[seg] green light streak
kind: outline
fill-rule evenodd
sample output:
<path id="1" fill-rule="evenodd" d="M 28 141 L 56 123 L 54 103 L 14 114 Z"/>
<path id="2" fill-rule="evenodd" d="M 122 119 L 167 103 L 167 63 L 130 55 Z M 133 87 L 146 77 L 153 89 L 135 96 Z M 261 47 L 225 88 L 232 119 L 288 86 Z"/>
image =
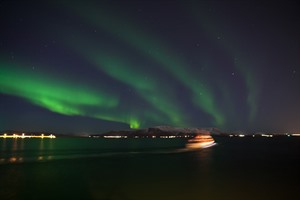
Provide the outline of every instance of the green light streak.
<path id="1" fill-rule="evenodd" d="M 258 80 L 256 79 L 255 78 L 254 74 L 248 69 L 250 68 L 246 68 L 247 65 L 243 65 L 238 63 L 236 63 L 236 67 L 243 75 L 246 83 L 247 89 L 248 87 L 247 103 L 249 107 L 249 122 L 252 123 L 257 113 L 257 109 L 258 95 L 259 94 L 258 87 Z"/>
<path id="2" fill-rule="evenodd" d="M 149 111 L 142 114 L 134 114 L 133 110 L 129 108 L 121 108 L 119 98 L 115 95 L 108 94 L 98 89 L 93 89 L 89 86 L 83 86 L 83 84 L 79 82 L 74 83 L 69 81 L 59 79 L 46 73 L 41 73 L 37 71 L 29 70 L 25 69 L 32 69 L 23 65 L 22 66 L 18 65 L 18 66 L 3 62 L 0 62 L 1 71 L 0 76 L 0 93 L 7 94 L 20 97 L 25 99 L 31 103 L 60 114 L 72 116 L 76 115 L 90 117 L 110 121 L 129 124 L 130 127 L 139 128 L 143 124 L 138 120 L 141 118 L 147 118 L 153 121 L 159 120 L 164 121 L 157 113 Z"/>
<path id="3" fill-rule="evenodd" d="M 216 105 L 213 94 L 208 86 L 201 85 L 198 77 L 185 70 L 189 68 L 181 59 L 169 50 L 166 47 L 163 43 L 141 31 L 141 29 L 135 27 L 127 21 L 119 19 L 115 16 L 107 14 L 105 10 L 95 10 L 94 7 L 84 4 L 78 4 L 66 5 L 71 8 L 82 17 L 86 19 L 88 23 L 106 30 L 136 49 L 141 53 L 159 63 L 167 71 L 189 89 L 193 97 L 193 103 L 207 113 L 213 118 L 216 125 L 221 126 L 225 123 L 225 119 L 223 115 Z"/>
<path id="4" fill-rule="evenodd" d="M 257 113 L 257 106 L 259 90 L 259 81 L 256 77 L 253 70 L 253 66 L 244 63 L 248 63 L 244 56 L 242 56 L 240 52 L 244 52 L 243 51 L 240 45 L 236 42 L 238 37 L 234 32 L 230 32 L 235 28 L 229 29 L 224 22 L 219 22 L 219 23 L 210 16 L 204 12 L 201 12 L 201 9 L 199 9 L 199 5 L 194 5 L 189 7 L 189 12 L 194 11 L 193 12 L 197 19 L 200 23 L 201 30 L 207 32 L 207 37 L 211 38 L 211 40 L 216 42 L 222 48 L 227 52 L 229 56 L 233 58 L 238 57 L 239 62 L 235 62 L 234 66 L 243 77 L 248 91 L 247 98 L 247 102 L 249 109 L 249 117 L 248 117 L 250 124 L 254 120 Z M 225 35 L 224 39 L 222 38 L 218 39 L 220 35 L 219 34 Z M 243 64 L 240 63 L 243 62 Z"/>
<path id="5" fill-rule="evenodd" d="M 139 124 L 138 120 L 132 119 L 130 121 L 130 128 L 135 129 L 140 128 L 140 124 Z"/>
<path id="6" fill-rule="evenodd" d="M 99 56 L 95 58 L 97 63 L 106 73 L 115 78 L 127 84 L 137 90 L 138 94 L 146 101 L 151 104 L 155 108 L 156 108 L 164 114 L 170 119 L 172 123 L 181 125 L 183 121 L 181 113 L 178 106 L 174 104 L 174 100 L 168 98 L 163 90 L 163 86 L 160 87 L 158 84 L 158 80 L 156 80 L 152 77 L 148 79 L 144 78 L 148 75 L 138 71 L 127 64 L 123 62 L 116 58 L 112 58 L 105 56 Z"/>
<path id="7" fill-rule="evenodd" d="M 133 88 L 138 94 L 142 98 L 160 112 L 160 114 L 152 115 L 148 115 L 147 118 L 153 118 L 156 122 L 160 118 L 160 121 L 169 122 L 175 125 L 187 125 L 187 123 L 183 117 L 185 115 L 182 115 L 183 111 L 180 110 L 180 106 L 176 104 L 176 100 L 172 98 L 167 95 L 171 89 L 167 89 L 162 85 L 158 85 L 159 81 L 149 74 L 149 72 L 145 73 L 139 67 L 135 67 L 127 61 L 121 59 L 115 56 L 111 56 L 106 53 L 94 50 L 89 50 L 92 48 L 86 46 L 82 48 L 84 46 L 80 44 L 80 48 L 73 45 L 73 49 L 77 49 L 79 51 L 85 49 L 79 53 L 89 60 L 89 61 L 107 74 L 115 79 L 124 83 Z M 163 120 L 159 116 L 161 114 L 168 118 Z M 148 109 L 146 112 L 149 113 Z"/>
<path id="8" fill-rule="evenodd" d="M 0 92 L 2 93 L 20 97 L 25 99 L 34 104 L 42 107 L 54 112 L 66 115 L 77 115 L 95 117 L 87 112 L 87 108 L 94 107 L 100 114 L 98 114 L 97 118 L 105 119 L 109 118 L 105 115 L 101 115 L 101 109 L 102 110 L 110 110 L 115 108 L 119 105 L 119 101 L 117 97 L 100 91 L 97 88 L 97 91 L 81 84 L 68 82 L 64 80 L 60 80 L 56 77 L 30 70 L 24 70 L 31 68 L 24 66 L 16 66 L 4 62 L 0 62 L 1 69 L 0 78 Z M 113 116 L 110 116 L 110 121 L 117 121 L 126 122 L 126 119 L 120 120 Z"/>

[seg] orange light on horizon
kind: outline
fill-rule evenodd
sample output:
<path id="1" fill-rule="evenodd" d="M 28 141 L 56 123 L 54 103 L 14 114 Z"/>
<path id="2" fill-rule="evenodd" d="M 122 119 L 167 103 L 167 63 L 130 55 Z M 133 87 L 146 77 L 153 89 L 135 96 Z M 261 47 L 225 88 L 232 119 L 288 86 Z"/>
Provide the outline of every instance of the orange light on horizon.
<path id="1" fill-rule="evenodd" d="M 0 138 L 13 138 L 15 139 L 20 138 L 24 139 L 25 138 L 41 138 L 41 139 L 45 138 L 49 138 L 51 139 L 56 138 L 56 136 L 52 134 L 48 135 L 40 134 L 42 135 L 25 135 L 25 133 L 22 133 L 22 135 L 12 134 L 14 135 L 7 135 L 6 133 L 2 135 L 0 135 Z"/>

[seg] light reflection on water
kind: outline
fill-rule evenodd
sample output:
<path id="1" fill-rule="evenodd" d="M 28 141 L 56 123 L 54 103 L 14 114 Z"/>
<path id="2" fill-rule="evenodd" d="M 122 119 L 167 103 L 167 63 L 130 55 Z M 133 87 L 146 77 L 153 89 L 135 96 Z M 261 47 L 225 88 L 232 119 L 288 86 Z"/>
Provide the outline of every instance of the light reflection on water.
<path id="1" fill-rule="evenodd" d="M 23 140 L 23 148 L 20 141 L 6 140 L 0 140 L 0 158 L 6 161 L 11 158 L 23 158 L 22 164 L 12 164 L 0 165 L 0 199 L 86 199 L 129 200 L 197 200 L 202 199 L 206 200 L 237 199 L 249 200 L 256 199 L 291 199 L 292 195 L 297 195 L 299 184 L 299 175 L 300 142 L 296 142 L 277 140 L 254 140 L 242 140 L 236 141 L 231 139 L 221 142 L 217 145 L 206 149 L 191 151 L 184 149 L 148 151 L 141 152 L 135 151 L 124 152 L 120 151 L 114 152 L 105 151 L 106 144 L 99 140 L 86 140 L 82 139 L 72 140 Z M 34 162 L 25 162 L 30 157 L 35 158 Z M 56 162 L 46 162 L 52 159 L 62 158 Z M 114 141 L 120 147 L 119 141 Z"/>
<path id="2" fill-rule="evenodd" d="M 32 162 L 33 161 L 45 161 L 53 159 L 54 142 L 53 139 L 32 139 L 24 138 L 22 139 L 18 138 L 19 139 L 14 138 L 4 138 L 0 140 L 1 149 L 0 154 L 0 164 L 7 164 L 20 163 L 28 161 Z"/>
<path id="3" fill-rule="evenodd" d="M 124 140 L 120 143 L 119 141 L 110 144 L 114 144 L 109 148 L 103 144 L 111 142 L 106 140 L 93 139 L 83 144 L 78 143 L 81 139 L 76 140 L 77 143 L 69 144 L 66 139 L 61 140 L 57 139 L 54 140 L 50 139 L 28 139 L 4 139 L 0 140 L 2 149 L 0 153 L 0 164 L 9 163 L 14 163 L 26 161 L 45 161 L 53 159 L 67 159 L 89 157 L 109 156 L 113 155 L 128 154 L 168 154 L 190 152 L 194 151 L 198 151 L 198 149 L 180 148 L 162 148 L 160 147 L 156 148 L 154 144 L 152 148 L 148 149 L 137 148 L 133 149 L 127 148 L 129 146 L 133 144 L 131 142 L 127 144 L 126 148 L 118 146 L 123 142 L 125 144 Z M 210 150 L 202 150 L 204 151 L 198 155 L 201 157 Z M 90 145 L 89 144 L 90 141 L 95 142 Z"/>
<path id="4" fill-rule="evenodd" d="M 0 140 L 1 142 L 1 146 L 2 148 L 1 149 L 3 153 L 6 149 L 6 139 L 2 139 Z"/>
<path id="5" fill-rule="evenodd" d="M 170 143 L 173 148 L 163 148 L 159 145 L 157 149 L 156 142 L 163 142 L 168 140 L 161 140 L 157 139 L 153 140 L 146 139 L 146 140 L 141 139 L 136 143 L 137 140 L 108 140 L 79 138 L 73 139 L 66 138 L 60 139 L 30 139 L 26 138 L 22 139 L 6 138 L 1 140 L 0 164 L 11 164 L 15 163 L 57 160 L 68 159 L 82 158 L 103 157 L 121 155 L 148 154 L 165 154 L 182 153 L 190 151 L 194 151 L 197 149 L 175 148 L 176 144 L 176 140 L 173 139 L 168 142 L 175 141 L 174 144 Z M 142 148 L 144 143 L 147 148 L 146 149 Z"/>

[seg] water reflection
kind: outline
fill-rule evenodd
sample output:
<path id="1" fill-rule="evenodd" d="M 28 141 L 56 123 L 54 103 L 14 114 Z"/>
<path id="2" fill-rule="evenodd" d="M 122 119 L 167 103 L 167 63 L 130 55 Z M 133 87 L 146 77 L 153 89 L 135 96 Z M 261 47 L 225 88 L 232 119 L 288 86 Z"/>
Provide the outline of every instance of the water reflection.
<path id="1" fill-rule="evenodd" d="M 2 138 L 4 139 L 0 139 L 0 164 L 16 163 L 20 163 L 26 161 L 41 161 L 48 160 L 52 159 L 52 155 L 48 155 L 50 151 L 53 147 L 54 146 L 53 141 L 41 139 L 37 139 L 17 138 Z"/>
<path id="2" fill-rule="evenodd" d="M 44 149 L 44 141 L 45 140 L 41 139 L 39 145 L 39 149 L 41 153 Z"/>
<path id="3" fill-rule="evenodd" d="M 11 152 L 9 153 L 8 154 L 9 157 L 7 159 L 8 163 L 19 163 L 24 161 L 23 155 L 24 147 L 24 141 L 22 138 L 21 140 L 17 139 L 13 138 L 15 139 L 12 139 L 12 145 L 11 149 L 6 149 Z"/>
<path id="4" fill-rule="evenodd" d="M 18 150 L 18 140 L 16 139 L 11 139 L 13 140 L 12 151 L 15 152 Z"/>
<path id="5" fill-rule="evenodd" d="M 199 159 L 200 160 L 206 164 L 209 165 L 210 162 L 212 158 L 212 154 L 214 147 L 214 146 L 211 147 L 202 149 L 198 151 L 197 150 L 197 154 Z"/>
<path id="6" fill-rule="evenodd" d="M 23 151 L 24 149 L 24 139 L 21 139 L 20 141 L 20 145 L 18 150 Z"/>
<path id="7" fill-rule="evenodd" d="M 192 165 L 191 169 L 193 176 L 190 180 L 189 183 L 194 186 L 197 185 L 201 185 L 201 193 L 205 196 L 212 193 L 215 189 L 214 188 L 214 184 L 212 181 L 214 175 L 213 156 L 215 150 L 217 146 L 215 145 L 208 148 L 200 149 L 197 151 L 193 152 L 193 154 L 191 154 L 192 157 L 190 165 Z"/>
<path id="8" fill-rule="evenodd" d="M 48 148 L 50 151 L 53 150 L 54 142 L 53 140 L 49 140 L 48 143 L 49 143 L 49 147 Z"/>
<path id="9" fill-rule="evenodd" d="M 17 161 L 17 158 L 15 157 L 11 157 L 10 159 L 9 157 L 9 162 L 13 162 L 12 163 Z"/>
<path id="10" fill-rule="evenodd" d="M 212 173 L 212 163 L 213 153 L 214 147 L 210 147 L 210 148 L 203 149 L 203 150 L 199 152 L 199 159 L 201 160 L 202 168 L 202 175 L 206 178 L 204 179 L 209 180 L 212 178 L 208 176 Z"/>
<path id="11" fill-rule="evenodd" d="M 1 147 L 2 152 L 1 153 L 5 151 L 6 149 L 6 139 L 2 139 L 1 142 L 2 140 L 1 144 L 2 148 Z"/>
<path id="12" fill-rule="evenodd" d="M 198 150 L 190 149 L 186 149 L 156 150 L 154 145 L 154 150 L 149 150 L 148 152 L 142 151 L 123 151 L 123 149 L 118 149 L 116 145 L 120 143 L 107 143 L 111 141 L 76 139 L 77 140 L 67 139 L 69 140 L 62 139 L 50 140 L 46 139 L 10 138 L 6 138 L 4 139 L 0 139 L 0 164 L 11 163 L 15 163 L 31 161 L 47 161 L 55 159 L 70 159 L 77 158 L 106 156 L 117 155 L 123 155 L 130 154 L 128 155 L 141 154 L 169 154 L 184 153 L 184 152 L 193 154 L 195 160 L 199 160 L 195 163 L 201 163 L 201 167 L 207 171 L 209 168 L 211 158 L 211 154 L 213 147 Z M 109 150 L 108 145 L 112 145 Z M 124 145 L 132 143 L 125 143 L 124 141 Z"/>
<path id="13" fill-rule="evenodd" d="M 51 156 L 45 156 L 46 152 L 46 151 L 48 148 L 46 147 L 50 145 L 47 145 L 47 142 L 49 142 L 49 140 L 45 141 L 44 139 L 40 139 L 39 144 L 38 155 L 36 159 L 38 161 L 42 161 L 49 160 L 47 159 Z"/>

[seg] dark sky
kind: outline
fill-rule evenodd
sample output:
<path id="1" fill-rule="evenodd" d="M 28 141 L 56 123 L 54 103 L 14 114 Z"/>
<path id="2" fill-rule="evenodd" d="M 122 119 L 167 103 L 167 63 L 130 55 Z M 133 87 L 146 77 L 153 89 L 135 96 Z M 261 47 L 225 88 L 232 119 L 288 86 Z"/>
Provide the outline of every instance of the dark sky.
<path id="1" fill-rule="evenodd" d="M 217 127 L 224 130 L 270 131 L 300 131 L 300 19 L 298 1 L 256 1 L 81 1 L 27 1 L 1 0 L 0 6 L 0 130 L 13 129 L 17 130 L 92 133 L 115 129 L 140 128 L 161 125 L 170 125 L 180 127 Z"/>

